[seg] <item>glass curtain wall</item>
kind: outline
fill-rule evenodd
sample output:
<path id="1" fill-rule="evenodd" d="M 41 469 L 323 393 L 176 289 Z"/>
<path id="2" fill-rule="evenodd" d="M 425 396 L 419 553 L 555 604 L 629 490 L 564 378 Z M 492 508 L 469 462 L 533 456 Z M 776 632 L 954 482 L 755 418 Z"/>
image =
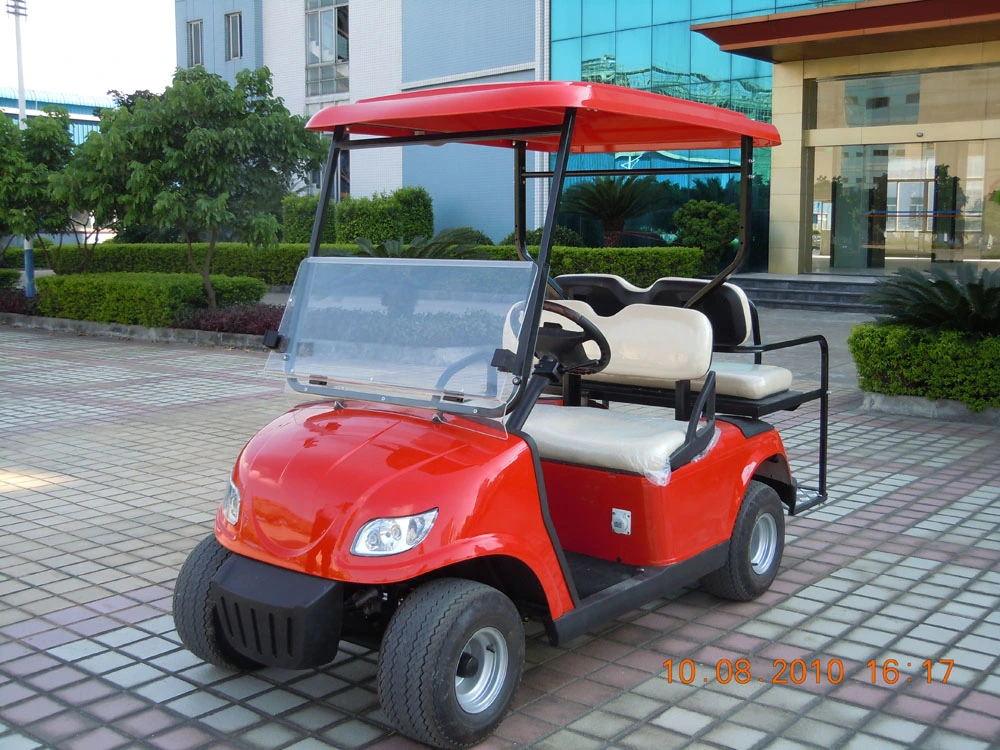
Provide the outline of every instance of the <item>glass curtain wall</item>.
<path id="1" fill-rule="evenodd" d="M 810 153 L 813 226 L 813 270 L 853 270 L 907 267 L 926 268 L 932 263 L 970 262 L 1000 264 L 1000 140 L 969 139 L 886 143 L 847 144 L 812 148 Z M 877 138 L 877 126 L 975 122 L 1000 119 L 1000 65 L 982 66 L 810 82 L 807 92 L 807 126 L 816 129 L 865 128 L 870 141 Z"/>
<path id="2" fill-rule="evenodd" d="M 555 80 L 580 80 L 616 84 L 733 109 L 763 122 L 771 119 L 771 64 L 725 53 L 706 37 L 690 31 L 692 24 L 787 11 L 808 9 L 842 2 L 789 0 L 551 0 L 551 78 Z M 713 200 L 735 205 L 739 193 L 738 176 L 723 174 L 671 178 L 672 186 L 666 187 L 658 209 L 626 223 L 626 241 L 631 244 L 661 244 L 675 239 L 674 213 L 687 199 Z M 752 223 L 748 270 L 767 270 L 768 215 L 770 166 L 768 149 L 755 152 Z M 739 164 L 738 151 L 681 151 L 615 155 L 617 167 L 732 166 Z M 598 227 L 574 217 L 560 217 L 562 222 L 581 232 L 592 243 L 599 237 Z M 611 168 L 612 156 L 579 156 L 571 167 Z"/>

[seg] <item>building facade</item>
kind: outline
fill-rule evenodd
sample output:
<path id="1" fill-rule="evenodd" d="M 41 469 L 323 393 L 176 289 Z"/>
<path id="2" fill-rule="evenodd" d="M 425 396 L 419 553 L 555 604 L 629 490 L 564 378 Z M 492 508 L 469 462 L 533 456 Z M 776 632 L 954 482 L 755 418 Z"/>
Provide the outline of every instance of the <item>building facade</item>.
<path id="1" fill-rule="evenodd" d="M 81 144 L 91 132 L 99 128 L 99 118 L 94 111 L 116 107 L 114 100 L 109 97 L 93 97 L 33 90 L 25 90 L 26 119 L 42 115 L 44 107 L 51 106 L 63 108 L 69 113 L 71 133 L 74 143 Z M 17 88 L 8 87 L 0 87 L 0 112 L 17 123 L 19 108 Z"/>
<path id="2" fill-rule="evenodd" d="M 991 262 L 1000 252 L 1000 26 L 991 0 L 509 0 L 505 2 L 403 0 L 176 0 L 178 65 L 200 64 L 232 80 L 237 69 L 265 65 L 272 70 L 276 90 L 292 112 L 309 115 L 324 107 L 363 98 L 437 86 L 513 80 L 567 79 L 614 83 L 729 108 L 777 125 L 784 145 L 755 153 L 754 210 L 749 269 L 784 273 L 865 272 L 942 262 Z M 469 224 L 498 239 L 510 231 L 512 201 L 508 155 L 453 144 L 439 149 L 412 148 L 353 154 L 350 189 L 355 196 L 421 183 L 434 196 L 436 229 Z M 676 151 L 588 158 L 624 166 L 731 166 L 738 160 L 735 152 Z M 663 237 L 671 228 L 662 212 L 638 229 Z M 716 193 L 733 195 L 732 175 L 719 171 Z M 535 223 L 543 214 L 546 191 L 534 186 Z M 712 182 L 703 175 L 676 180 L 688 189 Z"/>
<path id="3" fill-rule="evenodd" d="M 323 108 L 370 97 L 445 85 L 471 85 L 485 82 L 544 79 L 547 41 L 544 0 L 509 0 L 503 3 L 457 0 L 448 3 L 420 0 L 176 0 L 177 58 L 179 67 L 199 64 L 233 82 L 238 69 L 265 65 L 271 70 L 275 91 L 292 113 L 309 116 Z M 440 148 L 375 149 L 351 154 L 350 193 L 359 197 L 408 185 L 423 185 L 434 197 L 435 230 L 472 225 L 498 240 L 512 230 L 513 192 L 510 186 L 512 163 L 507 153 L 488 153 L 471 146 L 451 145 Z M 238 22 L 243 36 L 243 57 L 231 58 Z M 529 193 L 541 216 L 543 190 Z"/>
<path id="4" fill-rule="evenodd" d="M 771 174 L 770 271 L 779 272 L 877 273 L 901 267 L 927 268 L 934 264 L 971 263 L 985 268 L 1000 265 L 1000 16 L 993 0 L 884 0 L 828 8 L 792 15 L 703 24 L 695 29 L 732 53 L 773 63 L 773 120 L 784 141 L 773 153 Z"/>

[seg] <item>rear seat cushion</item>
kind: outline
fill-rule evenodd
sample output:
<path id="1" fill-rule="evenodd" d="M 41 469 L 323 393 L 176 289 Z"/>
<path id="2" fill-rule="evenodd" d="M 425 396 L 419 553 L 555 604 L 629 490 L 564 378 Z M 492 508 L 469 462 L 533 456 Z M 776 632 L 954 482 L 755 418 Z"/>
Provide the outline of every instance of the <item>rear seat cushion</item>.
<path id="1" fill-rule="evenodd" d="M 792 385 L 793 376 L 790 371 L 782 367 L 734 362 L 714 362 L 712 368 L 716 373 L 716 394 L 756 400 L 787 391 Z M 585 377 L 584 383 L 604 382 L 638 386 L 648 386 L 671 389 L 676 387 L 676 379 L 661 378 L 652 381 L 648 378 L 638 378 L 621 375 L 610 377 L 602 373 Z M 701 390 L 704 383 L 704 378 L 691 379 L 691 389 L 696 392 Z"/>
<path id="2" fill-rule="evenodd" d="M 544 459 L 642 474 L 659 485 L 665 483 L 669 470 L 671 454 L 684 444 L 687 422 L 653 417 L 645 417 L 622 411 L 580 407 L 566 407 L 537 404 L 523 426 L 523 432 L 531 436 L 537 446 L 540 456 Z"/>

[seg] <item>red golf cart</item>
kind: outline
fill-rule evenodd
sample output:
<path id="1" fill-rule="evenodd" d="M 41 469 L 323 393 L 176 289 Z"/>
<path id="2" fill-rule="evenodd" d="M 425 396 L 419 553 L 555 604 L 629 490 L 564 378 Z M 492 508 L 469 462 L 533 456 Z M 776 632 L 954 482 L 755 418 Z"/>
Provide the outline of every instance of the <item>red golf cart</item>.
<path id="1" fill-rule="evenodd" d="M 744 221 L 737 260 L 713 281 L 666 278 L 643 290 L 614 275 L 549 276 L 553 229 L 566 176 L 606 174 L 611 170 L 566 170 L 571 154 L 738 147 L 744 219 L 748 215 L 752 149 L 779 143 L 776 129 L 730 111 L 614 86 L 565 82 L 530 82 L 439 89 L 384 97 L 326 109 L 313 117 L 308 127 L 334 134 L 308 259 L 301 264 L 279 332 L 265 338 L 272 352 L 265 368 L 311 399 L 265 426 L 240 452 L 212 534 L 198 545 L 180 570 L 174 597 L 175 626 L 186 647 L 208 662 L 235 667 L 313 668 L 332 661 L 342 640 L 379 649 L 378 692 L 386 716 L 404 735 L 438 747 L 463 747 L 487 737 L 508 710 L 523 672 L 525 618 L 541 621 L 556 645 L 679 587 L 698 584 L 725 598 L 748 601 L 766 591 L 778 572 L 784 542 L 784 515 L 825 498 L 826 349 L 821 336 L 761 346 L 753 308 L 739 289 L 724 280 L 742 260 L 747 231 Z M 319 257 L 319 235 L 341 156 L 350 149 L 465 143 L 513 150 L 516 236 L 522 260 L 500 261 Z M 821 401 L 820 487 L 807 491 L 795 485 L 779 433 L 759 417 L 815 399 Z M 819 390 L 795 391 L 788 370 L 761 363 L 766 350 L 811 343 L 820 345 L 824 375 Z M 527 179 L 548 179 L 550 198 L 538 257 L 529 257 L 524 241 Z M 551 170 L 527 171 L 528 150 L 554 153 Z M 749 362 L 712 363 L 719 351 L 746 353 Z"/>

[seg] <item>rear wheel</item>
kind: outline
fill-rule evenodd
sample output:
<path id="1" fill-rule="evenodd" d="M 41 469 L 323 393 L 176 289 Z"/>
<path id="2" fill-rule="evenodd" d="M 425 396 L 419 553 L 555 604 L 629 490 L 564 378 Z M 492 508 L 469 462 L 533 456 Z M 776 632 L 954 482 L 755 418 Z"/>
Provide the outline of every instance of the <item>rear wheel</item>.
<path id="1" fill-rule="evenodd" d="M 210 592 L 211 579 L 232 553 L 218 543 L 213 535 L 202 540 L 192 551 L 182 566 L 175 585 L 173 597 L 173 611 L 175 627 L 185 647 L 204 661 L 222 667 L 240 670 L 258 669 L 261 665 L 241 655 L 231 648 L 222 636 L 220 624 Z"/>
<path id="2" fill-rule="evenodd" d="M 784 514 L 781 502 L 775 490 L 766 484 L 752 480 L 749 485 L 740 507 L 731 537 L 728 558 L 724 566 L 701 579 L 702 588 L 720 597 L 736 601 L 750 601 L 767 591 L 776 576 L 782 557 L 784 542 Z"/>
<path id="3" fill-rule="evenodd" d="M 524 634 L 519 614 L 510 599 L 497 590 L 480 583 L 458 579 L 443 579 L 424 584 L 407 597 L 394 615 L 383 638 L 378 667 L 378 693 L 384 711 L 390 722 L 408 737 L 439 748 L 462 748 L 479 742 L 495 728 L 507 712 L 521 678 L 524 659 Z"/>

